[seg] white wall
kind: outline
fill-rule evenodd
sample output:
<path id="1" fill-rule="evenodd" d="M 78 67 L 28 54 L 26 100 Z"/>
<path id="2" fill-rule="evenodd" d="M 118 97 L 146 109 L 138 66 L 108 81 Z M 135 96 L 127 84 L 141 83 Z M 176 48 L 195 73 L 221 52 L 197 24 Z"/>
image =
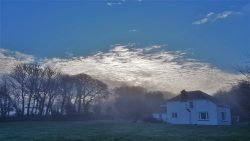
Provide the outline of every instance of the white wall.
<path id="1" fill-rule="evenodd" d="M 167 113 L 162 113 L 162 121 L 167 122 Z"/>
<path id="2" fill-rule="evenodd" d="M 217 105 L 212 102 L 208 100 L 197 100 L 193 103 L 197 103 L 195 104 L 195 108 L 194 113 L 193 111 L 196 121 L 195 125 L 196 124 L 203 125 L 218 125 L 217 112 Z M 199 112 L 208 112 L 208 116 L 209 116 L 208 120 L 199 120 Z"/>
<path id="3" fill-rule="evenodd" d="M 218 124 L 221 125 L 231 125 L 232 124 L 231 119 L 231 110 L 229 108 L 223 107 L 219 107 L 216 109 L 218 109 L 217 113 L 218 112 L 217 116 L 218 114 Z M 225 120 L 222 120 L 222 117 L 221 113 L 223 112 L 227 113 L 226 114 Z"/>
<path id="4" fill-rule="evenodd" d="M 186 115 L 189 115 L 189 113 L 186 109 L 185 106 L 186 108 L 186 103 L 184 102 L 178 102 L 172 101 L 174 102 L 168 102 L 167 105 L 167 121 L 168 123 L 179 124 L 189 124 L 189 117 Z M 173 112 L 177 113 L 177 118 L 172 118 L 172 114 Z"/>
<path id="5" fill-rule="evenodd" d="M 208 100 L 194 100 L 193 103 L 193 108 L 190 108 L 189 106 L 189 102 L 191 101 L 183 102 L 174 101 L 170 102 L 167 102 L 167 108 L 166 106 L 167 114 L 167 121 L 168 123 L 177 124 L 190 124 L 209 125 L 218 125 L 218 121 L 217 116 L 218 118 L 217 110 L 217 106 L 212 102 Z M 199 120 L 199 112 L 208 112 L 209 119 L 207 120 Z M 172 113 L 175 112 L 177 113 L 177 118 L 172 118 Z M 189 112 L 185 109 L 188 108 L 189 108 L 191 112 Z"/>

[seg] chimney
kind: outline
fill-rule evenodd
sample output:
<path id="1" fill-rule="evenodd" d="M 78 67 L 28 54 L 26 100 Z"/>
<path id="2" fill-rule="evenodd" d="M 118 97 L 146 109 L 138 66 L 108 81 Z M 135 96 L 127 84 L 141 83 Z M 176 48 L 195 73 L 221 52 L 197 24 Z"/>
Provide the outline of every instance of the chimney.
<path id="1" fill-rule="evenodd" d="M 188 93 L 185 89 L 181 91 L 180 97 L 181 101 L 187 101 L 188 97 Z"/>

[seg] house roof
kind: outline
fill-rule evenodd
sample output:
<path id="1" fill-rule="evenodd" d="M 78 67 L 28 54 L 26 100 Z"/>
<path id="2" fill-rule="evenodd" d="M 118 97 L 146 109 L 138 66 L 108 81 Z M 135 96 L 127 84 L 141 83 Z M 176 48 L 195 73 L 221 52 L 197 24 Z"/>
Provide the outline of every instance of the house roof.
<path id="1" fill-rule="evenodd" d="M 218 106 L 225 107 L 226 107 L 228 106 L 224 105 L 218 101 L 215 97 L 209 95 L 199 90 L 195 91 L 188 91 L 182 90 L 180 94 L 168 100 L 169 101 L 183 101 L 198 100 L 198 99 L 209 100 L 214 103 Z"/>

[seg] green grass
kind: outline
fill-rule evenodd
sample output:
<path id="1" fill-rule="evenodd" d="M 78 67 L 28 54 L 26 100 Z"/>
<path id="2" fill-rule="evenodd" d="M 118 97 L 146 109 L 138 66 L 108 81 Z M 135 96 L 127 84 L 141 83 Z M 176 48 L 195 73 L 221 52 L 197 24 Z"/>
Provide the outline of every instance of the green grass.
<path id="1" fill-rule="evenodd" d="M 0 141 L 250 141 L 250 127 L 246 125 L 230 126 L 187 126 L 160 124 L 136 123 L 107 122 L 95 121 L 96 122 L 62 121 L 53 121 L 49 122 L 45 121 L 43 122 L 14 122 L 0 123 Z"/>

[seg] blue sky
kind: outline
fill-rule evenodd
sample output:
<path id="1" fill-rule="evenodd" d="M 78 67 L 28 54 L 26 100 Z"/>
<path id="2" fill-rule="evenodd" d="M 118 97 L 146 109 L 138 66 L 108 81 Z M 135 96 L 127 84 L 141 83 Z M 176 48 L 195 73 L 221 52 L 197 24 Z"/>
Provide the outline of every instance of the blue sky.
<path id="1" fill-rule="evenodd" d="M 124 84 L 140 86 L 146 87 L 150 90 L 159 90 L 177 93 L 183 89 L 190 90 L 201 90 L 210 94 L 222 89 L 228 89 L 233 85 L 230 85 L 243 77 L 237 73 L 238 66 L 244 65 L 250 52 L 250 1 L 244 1 L 234 0 L 228 1 L 224 0 L 220 1 L 215 0 L 191 1 L 173 1 L 119 0 L 113 1 L 109 0 L 95 1 L 65 0 L 25 0 L 27 1 L 1 0 L 1 30 L 0 63 L 0 74 L 9 73 L 14 66 L 21 62 L 30 63 L 38 60 L 44 66 L 50 66 L 59 70 L 65 73 L 72 74 L 85 73 L 103 81 L 108 84 L 111 88 Z"/>
<path id="2" fill-rule="evenodd" d="M 77 56 L 85 56 L 94 54 L 98 51 L 107 51 L 113 44 L 122 44 L 135 43 L 136 47 L 145 47 L 153 45 L 164 45 L 164 49 L 171 51 L 185 51 L 189 57 L 210 63 L 215 66 L 229 71 L 233 71 L 236 65 L 245 61 L 245 57 L 249 54 L 250 47 L 249 6 L 249 1 L 205 1 L 148 1 L 144 0 L 140 1 L 135 0 L 99 1 L 51 1 L 47 0 L 43 1 L 23 1 L 3 0 L 1 3 L 1 48 L 7 49 L 33 55 L 39 57 L 59 57 L 64 58 L 68 52 Z M 214 16 L 204 23 L 200 24 L 193 23 L 204 18 L 210 13 Z M 215 18 L 227 11 L 232 12 L 224 18 Z"/>

